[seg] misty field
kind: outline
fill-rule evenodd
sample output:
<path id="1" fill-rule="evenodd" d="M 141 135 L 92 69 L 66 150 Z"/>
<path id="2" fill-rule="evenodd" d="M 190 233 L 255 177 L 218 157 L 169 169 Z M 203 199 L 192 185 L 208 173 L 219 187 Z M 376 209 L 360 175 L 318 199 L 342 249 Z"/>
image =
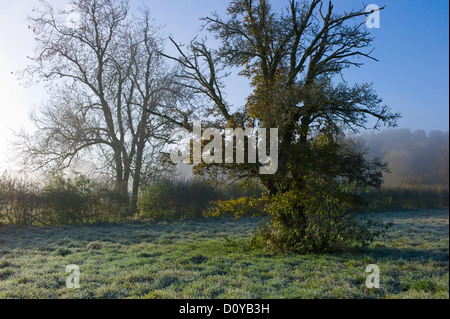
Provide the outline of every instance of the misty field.
<path id="1" fill-rule="evenodd" d="M 274 254 L 259 248 L 251 247 L 251 235 L 258 225 L 255 221 L 248 218 L 237 221 L 226 219 L 187 220 L 183 221 L 50 227 L 0 227 L 0 298 L 256 298 L 449 298 L 449 210 L 430 210 L 387 213 L 382 214 L 383 221 L 393 223 L 386 237 L 376 241 L 364 249 L 331 254 Z M 370 264 L 377 264 L 380 270 L 380 289 L 366 289 L 366 267 Z M 78 265 L 81 273 L 79 289 L 66 288 L 66 266 L 70 264 Z"/>

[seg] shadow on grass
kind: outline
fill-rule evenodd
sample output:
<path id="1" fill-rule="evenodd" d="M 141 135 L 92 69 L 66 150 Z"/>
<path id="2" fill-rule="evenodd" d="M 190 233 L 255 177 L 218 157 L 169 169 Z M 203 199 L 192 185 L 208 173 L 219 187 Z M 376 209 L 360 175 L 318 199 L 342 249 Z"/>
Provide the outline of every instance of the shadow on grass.
<path id="1" fill-rule="evenodd" d="M 410 248 L 380 247 L 371 248 L 368 247 L 364 248 L 356 248 L 328 254 L 328 256 L 333 256 L 341 259 L 342 260 L 356 260 L 363 261 L 368 264 L 371 263 L 377 264 L 378 263 L 383 263 L 391 261 L 394 262 L 403 261 L 407 263 L 415 262 L 426 263 L 433 261 L 439 263 L 447 263 L 448 267 L 449 257 L 448 250 L 430 250 Z M 327 256 L 327 254 L 323 254 L 322 257 Z"/>
<path id="2" fill-rule="evenodd" d="M 8 226 L 0 228 L 0 257 L 7 250 L 21 249 L 36 250 L 55 250 L 60 247 L 84 247 L 92 243 L 120 244 L 125 246 L 144 243 L 153 243 L 166 244 L 181 241 L 201 239 L 217 239 L 223 237 L 241 237 L 250 234 L 258 225 L 250 219 L 246 219 L 236 222 L 230 219 L 189 219 L 191 220 L 148 223 L 138 222 L 122 224 L 115 223 L 107 224 L 85 225 L 53 226 L 44 226 L 40 227 L 34 226 Z"/>
<path id="3" fill-rule="evenodd" d="M 368 256 L 372 257 L 377 260 L 402 259 L 409 262 L 418 261 L 426 261 L 433 260 L 439 262 L 444 262 L 449 260 L 449 256 L 448 252 L 442 251 L 433 251 L 421 249 L 410 249 L 412 248 L 401 249 L 390 247 L 386 247 L 382 248 L 368 248 L 363 251 L 364 256 Z"/>

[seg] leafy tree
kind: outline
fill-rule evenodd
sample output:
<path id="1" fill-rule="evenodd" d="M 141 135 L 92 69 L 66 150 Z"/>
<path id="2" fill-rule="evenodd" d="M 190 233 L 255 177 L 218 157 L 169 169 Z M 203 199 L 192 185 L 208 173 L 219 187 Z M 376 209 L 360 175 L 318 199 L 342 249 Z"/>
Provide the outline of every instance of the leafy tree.
<path id="1" fill-rule="evenodd" d="M 211 164 L 203 162 L 195 167 L 198 174 L 228 174 L 233 178 L 259 179 L 269 193 L 261 199 L 244 198 L 222 203 L 218 208 L 227 210 L 239 208 L 236 213 L 259 204 L 270 215 L 270 223 L 260 237 L 266 245 L 283 250 L 307 251 L 336 249 L 344 242 L 366 243 L 375 233 L 371 225 L 358 222 L 351 214 L 351 207 L 361 204 L 360 198 L 351 195 L 350 188 L 379 187 L 382 182 L 382 172 L 386 167 L 379 159 L 367 160 L 363 153 L 343 138 L 345 132 L 368 128 L 369 117 L 376 119 L 374 129 L 383 125 L 394 126 L 400 115 L 391 111 L 376 94 L 371 84 L 364 83 L 351 86 L 339 80 L 344 70 L 363 65 L 359 58 L 375 59 L 369 49 L 373 40 L 365 26 L 366 10 L 361 10 L 335 14 L 332 2 L 326 5 L 320 0 L 297 2 L 292 0 L 282 13 L 274 12 L 268 0 L 238 0 L 230 2 L 227 19 L 223 19 L 216 14 L 203 19 L 205 28 L 221 41 L 221 46 L 214 50 L 208 48 L 205 41 L 192 41 L 186 49 L 172 40 L 179 53 L 179 57 L 168 57 L 179 62 L 183 69 L 182 78 L 186 87 L 210 100 L 211 108 L 206 110 L 206 115 L 216 118 L 209 125 L 221 128 L 254 127 L 279 128 L 279 160 L 276 174 L 259 175 L 260 164 L 253 164 L 246 158 L 246 164 Z M 245 104 L 233 113 L 225 98 L 223 79 L 226 75 L 223 71 L 233 67 L 239 68 L 240 75 L 247 77 L 253 89 Z"/>

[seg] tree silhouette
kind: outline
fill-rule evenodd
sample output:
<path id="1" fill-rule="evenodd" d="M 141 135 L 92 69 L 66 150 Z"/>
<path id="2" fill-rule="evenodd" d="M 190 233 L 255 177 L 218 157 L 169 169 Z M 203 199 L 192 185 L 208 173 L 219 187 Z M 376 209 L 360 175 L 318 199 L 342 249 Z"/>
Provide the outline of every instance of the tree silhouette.
<path id="1" fill-rule="evenodd" d="M 68 166 L 77 157 L 93 160 L 99 170 L 112 175 L 117 189 L 123 197 L 127 198 L 131 182 L 132 195 L 131 199 L 132 209 L 135 210 L 142 171 L 153 168 L 160 148 L 167 138 L 171 125 L 183 112 L 175 107 L 184 91 L 173 82 L 175 72 L 165 64 L 160 55 L 162 41 L 158 34 L 158 29 L 151 25 L 148 10 L 142 10 L 139 17 L 130 16 L 128 1 L 90 0 L 78 0 L 74 4 L 81 19 L 76 23 L 67 24 L 67 12 L 53 7 L 45 1 L 41 1 L 41 9 L 36 10 L 30 20 L 36 41 L 36 53 L 24 74 L 31 83 L 37 78 L 50 83 L 49 93 L 51 97 L 32 118 L 38 129 L 34 135 L 22 133 L 19 142 L 26 164 L 34 169 L 41 168 L 57 169 Z"/>

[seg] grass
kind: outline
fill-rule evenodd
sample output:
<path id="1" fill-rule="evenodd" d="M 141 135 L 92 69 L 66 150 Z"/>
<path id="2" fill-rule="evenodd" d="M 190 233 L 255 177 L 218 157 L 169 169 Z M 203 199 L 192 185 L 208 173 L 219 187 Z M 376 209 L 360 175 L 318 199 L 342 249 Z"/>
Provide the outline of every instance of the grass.
<path id="1" fill-rule="evenodd" d="M 274 254 L 259 248 L 251 248 L 248 244 L 257 225 L 251 218 L 235 221 L 224 219 L 193 220 L 151 223 L 108 224 L 101 225 L 49 227 L 0 227 L 0 298 L 228 298 L 449 298 L 449 210 L 443 210 L 383 213 L 382 220 L 394 223 L 386 237 L 376 241 L 364 249 L 324 255 Z M 368 264 L 377 264 L 380 270 L 380 289 L 368 289 L 365 285 L 367 274 L 365 270 Z M 69 263 L 78 265 L 81 273 L 79 289 L 66 288 L 66 267 Z"/>

